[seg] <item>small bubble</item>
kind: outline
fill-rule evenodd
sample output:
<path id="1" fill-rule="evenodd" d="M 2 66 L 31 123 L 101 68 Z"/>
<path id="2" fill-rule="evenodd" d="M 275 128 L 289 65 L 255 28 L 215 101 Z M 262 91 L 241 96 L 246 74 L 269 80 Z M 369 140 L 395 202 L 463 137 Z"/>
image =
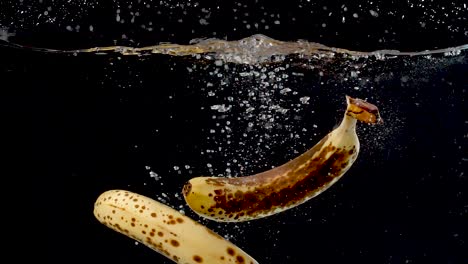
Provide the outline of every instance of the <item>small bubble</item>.
<path id="1" fill-rule="evenodd" d="M 370 14 L 374 17 L 378 17 L 379 15 L 376 11 L 372 10 L 369 10 Z"/>
<path id="2" fill-rule="evenodd" d="M 303 96 L 305 97 L 301 97 L 300 100 L 302 104 L 308 104 L 308 102 L 310 99 L 310 97 L 308 96 Z"/>

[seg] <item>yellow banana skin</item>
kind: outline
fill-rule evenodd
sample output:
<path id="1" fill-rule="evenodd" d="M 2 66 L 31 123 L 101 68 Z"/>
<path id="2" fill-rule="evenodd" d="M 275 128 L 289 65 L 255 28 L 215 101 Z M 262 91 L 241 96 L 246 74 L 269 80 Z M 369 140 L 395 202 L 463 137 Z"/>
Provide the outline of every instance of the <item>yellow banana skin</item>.
<path id="1" fill-rule="evenodd" d="M 210 264 L 214 263 L 258 264 L 258 262 L 239 248 L 199 223 L 171 208 L 150 198 L 124 190 L 110 190 L 100 195 L 95 202 L 94 211 L 95 217 L 103 224 L 114 230 L 138 241 L 175 262 L 183 264 L 197 264 L 201 263 Z"/>
<path id="2" fill-rule="evenodd" d="M 347 108 L 340 126 L 333 130 L 309 150 L 292 160 L 276 168 L 250 176 L 230 178 L 212 177 L 197 177 L 190 180 L 184 185 L 182 192 L 187 203 L 192 210 L 201 216 L 213 220 L 223 222 L 237 222 L 257 219 L 281 212 L 301 204 L 323 192 L 343 176 L 357 158 L 360 147 L 356 131 L 357 120 L 367 123 L 378 123 L 382 122 L 377 106 L 360 99 L 356 99 L 346 96 Z"/>

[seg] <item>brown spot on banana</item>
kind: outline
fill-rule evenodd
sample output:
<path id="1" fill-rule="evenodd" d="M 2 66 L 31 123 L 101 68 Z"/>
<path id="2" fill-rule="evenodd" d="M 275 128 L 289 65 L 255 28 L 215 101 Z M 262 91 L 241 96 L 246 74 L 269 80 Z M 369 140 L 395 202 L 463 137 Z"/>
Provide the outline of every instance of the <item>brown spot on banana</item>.
<path id="1" fill-rule="evenodd" d="M 309 150 L 292 160 L 280 166 L 264 172 L 249 176 L 231 178 L 213 177 L 196 177 L 187 182 L 184 186 L 182 192 L 189 207 L 198 214 L 209 219 L 223 222 L 246 221 L 273 215 L 301 204 L 323 192 L 341 178 L 352 165 L 358 156 L 360 145 L 355 129 L 357 120 L 367 123 L 381 123 L 382 121 L 377 107 L 365 101 L 346 96 L 347 108 L 340 126 L 333 130 Z"/>
<path id="2" fill-rule="evenodd" d="M 123 190 L 112 190 L 101 194 L 95 202 L 94 215 L 103 224 L 116 231 L 136 240 L 177 263 L 191 264 L 202 263 L 242 263 L 259 264 L 256 260 L 235 245 L 199 223 L 173 209 L 150 198 Z M 145 210 L 136 209 L 135 204 L 141 209 L 144 205 Z M 230 253 L 230 250 L 236 253 L 233 257 Z M 134 199 L 128 198 L 129 194 Z"/>

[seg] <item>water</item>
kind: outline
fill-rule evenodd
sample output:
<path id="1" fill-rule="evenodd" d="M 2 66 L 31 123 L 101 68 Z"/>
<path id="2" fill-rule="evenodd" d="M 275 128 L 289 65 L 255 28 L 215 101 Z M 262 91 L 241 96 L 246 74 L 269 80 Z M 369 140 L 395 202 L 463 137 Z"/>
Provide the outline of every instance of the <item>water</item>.
<path id="1" fill-rule="evenodd" d="M 273 41 L 277 46 L 258 43 L 245 49 L 245 44 L 261 37 L 231 43 L 225 52 L 219 45 L 206 52 L 196 48 L 181 48 L 183 54 L 156 54 L 154 46 L 149 54 L 124 56 L 122 49 L 102 55 L 96 49 L 70 52 L 35 51 L 13 48 L 8 49 L 14 59 L 6 60 L 4 75 L 19 82 L 19 87 L 32 87 L 34 96 L 29 106 L 35 110 L 33 117 L 41 126 L 43 142 L 37 143 L 42 149 L 62 150 L 68 153 L 72 174 L 66 189 L 68 200 L 60 202 L 63 207 L 75 207 L 76 218 L 63 223 L 77 225 L 81 233 L 72 245 L 97 258 L 142 262 L 148 260 L 171 263 L 163 257 L 123 237 L 115 235 L 94 220 L 91 213 L 92 204 L 99 193 L 108 189 L 127 189 L 152 197 L 185 213 L 236 243 L 262 263 L 308 263 L 311 253 L 317 262 L 355 260 L 395 263 L 439 260 L 444 263 L 460 263 L 465 242 L 463 228 L 466 211 L 463 186 L 466 182 L 466 91 L 468 62 L 466 47 L 415 53 L 342 51 L 310 43 L 283 44 L 264 37 L 261 41 Z M 377 126 L 358 125 L 358 132 L 362 147 L 358 160 L 344 178 L 320 196 L 294 209 L 262 220 L 235 224 L 216 223 L 198 217 L 186 206 L 181 193 L 182 185 L 192 177 L 203 175 L 234 176 L 249 175 L 281 164 L 310 148 L 340 121 L 345 106 L 345 94 L 365 99 L 379 106 L 385 124 Z M 67 147 L 53 144 L 62 133 L 68 134 Z M 314 47 L 312 52 L 290 48 L 307 44 Z M 271 54 L 261 48 L 274 46 Z M 14 65 L 26 65 L 22 72 Z M 46 135 L 52 127 L 54 134 Z M 115 248 L 119 254 L 109 252 Z"/>
<path id="2" fill-rule="evenodd" d="M 466 225 L 468 202 L 466 197 L 468 117 L 467 113 L 468 49 L 466 41 L 453 45 L 397 51 L 389 45 L 367 51 L 341 46 L 331 46 L 297 38 L 290 40 L 269 34 L 246 34 L 228 41 L 205 33 L 206 38 L 145 45 L 122 41 L 114 45 L 98 45 L 63 48 L 46 45 L 27 45 L 18 32 L 5 29 L 1 35 L 1 76 L 6 95 L 4 102 L 13 113 L 23 113 L 17 123 L 25 123 L 35 157 L 48 173 L 48 192 L 54 193 L 44 204 L 48 211 L 50 242 L 49 261 L 91 261 L 110 263 L 173 263 L 162 256 L 98 223 L 92 214 L 93 203 L 99 194 L 110 189 L 126 189 L 148 196 L 173 207 L 212 229 L 242 248 L 261 263 L 464 263 L 468 258 Z M 182 185 L 192 177 L 214 175 L 222 177 L 249 175 L 280 165 L 311 147 L 338 124 L 345 108 L 345 94 L 365 99 L 379 107 L 385 124 L 375 126 L 357 125 L 362 149 L 356 162 L 342 179 L 321 195 L 293 209 L 264 219 L 240 223 L 219 223 L 203 219 L 189 209 L 181 195 Z M 199 28 L 211 27 L 214 23 L 206 13 L 197 19 Z M 388 15 L 381 9 L 369 7 L 368 16 L 382 18 Z M 118 23 L 131 20 L 127 13 L 131 8 L 120 7 Z M 275 15 L 268 24 L 273 28 L 285 19 Z M 78 31 L 75 25 L 56 22 L 69 31 Z M 179 10 L 178 5 L 167 2 L 166 9 Z M 458 20 L 460 12 L 446 11 Z M 453 34 L 465 28 L 452 26 Z M 429 19 L 423 22 L 433 26 L 437 23 Z M 330 6 L 322 17 L 335 10 Z M 355 11 L 344 18 L 350 22 Z M 89 9 L 90 1 L 80 7 Z M 65 229 L 68 237 L 62 240 Z M 249 23 L 255 29 L 255 20 Z"/>

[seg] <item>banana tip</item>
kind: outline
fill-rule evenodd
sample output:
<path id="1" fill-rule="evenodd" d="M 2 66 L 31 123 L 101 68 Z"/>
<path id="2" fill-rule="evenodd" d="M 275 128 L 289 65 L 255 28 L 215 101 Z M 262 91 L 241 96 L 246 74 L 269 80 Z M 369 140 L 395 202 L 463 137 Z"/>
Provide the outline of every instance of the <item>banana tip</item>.
<path id="1" fill-rule="evenodd" d="M 380 115 L 378 107 L 373 104 L 361 99 L 357 98 L 353 98 L 347 95 L 346 94 L 347 110 L 346 114 L 355 118 L 360 121 L 367 123 L 376 124 L 382 124 L 383 120 Z"/>
<path id="2" fill-rule="evenodd" d="M 183 186 L 182 193 L 185 198 L 188 195 L 192 188 L 192 184 L 189 182 L 188 182 Z"/>

